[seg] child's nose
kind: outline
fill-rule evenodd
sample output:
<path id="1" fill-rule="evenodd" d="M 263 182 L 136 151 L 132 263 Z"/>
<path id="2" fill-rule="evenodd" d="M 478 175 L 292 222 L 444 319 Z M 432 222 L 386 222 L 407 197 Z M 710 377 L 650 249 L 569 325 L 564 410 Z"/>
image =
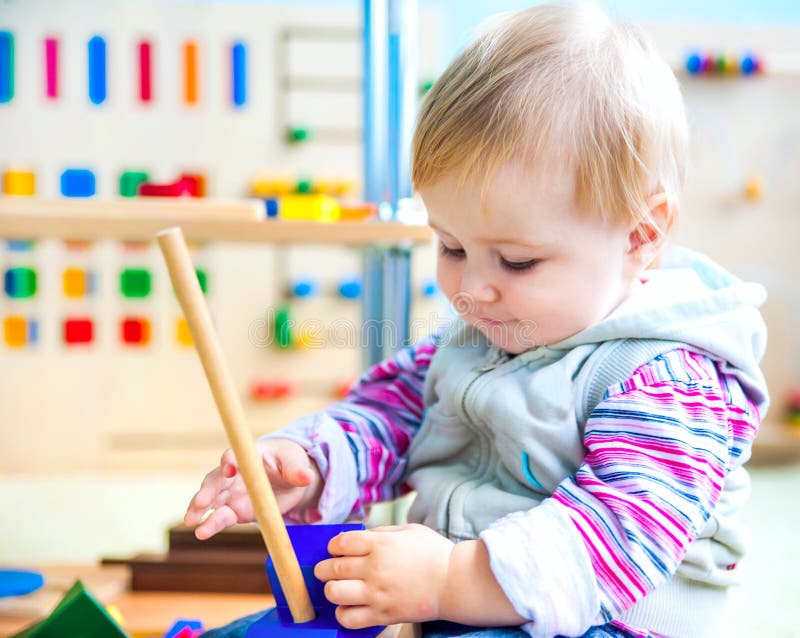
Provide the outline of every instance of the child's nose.
<path id="1" fill-rule="evenodd" d="M 498 301 L 500 297 L 498 289 L 485 278 L 481 277 L 479 273 L 465 271 L 461 281 L 461 293 L 470 297 L 477 303 L 490 303 Z"/>

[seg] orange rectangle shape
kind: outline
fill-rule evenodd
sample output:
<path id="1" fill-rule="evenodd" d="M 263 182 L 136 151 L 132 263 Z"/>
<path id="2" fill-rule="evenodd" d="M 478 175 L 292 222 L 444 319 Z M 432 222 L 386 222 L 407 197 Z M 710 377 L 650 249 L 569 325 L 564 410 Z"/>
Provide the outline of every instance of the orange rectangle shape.
<path id="1" fill-rule="evenodd" d="M 199 99 L 198 64 L 199 52 L 197 43 L 191 40 L 184 43 L 183 49 L 184 71 L 184 99 L 187 104 L 193 105 L 197 103 Z"/>

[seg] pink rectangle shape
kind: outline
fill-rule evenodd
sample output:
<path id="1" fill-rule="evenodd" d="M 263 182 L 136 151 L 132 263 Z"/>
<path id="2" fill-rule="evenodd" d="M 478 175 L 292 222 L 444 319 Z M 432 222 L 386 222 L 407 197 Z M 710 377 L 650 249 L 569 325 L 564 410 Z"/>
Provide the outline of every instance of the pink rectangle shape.
<path id="1" fill-rule="evenodd" d="M 56 99 L 59 93 L 58 78 L 58 63 L 59 41 L 54 38 L 46 38 L 44 42 L 45 48 L 45 89 L 46 97 L 50 99 Z"/>
<path id="2" fill-rule="evenodd" d="M 152 99 L 152 44 L 148 41 L 144 40 L 139 43 L 139 96 L 142 103 L 149 103 Z"/>

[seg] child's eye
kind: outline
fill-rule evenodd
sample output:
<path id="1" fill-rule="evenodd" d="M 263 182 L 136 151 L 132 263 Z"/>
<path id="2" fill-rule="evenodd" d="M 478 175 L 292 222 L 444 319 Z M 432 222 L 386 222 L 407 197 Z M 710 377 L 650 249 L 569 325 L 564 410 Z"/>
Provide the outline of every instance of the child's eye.
<path id="1" fill-rule="evenodd" d="M 518 262 L 509 261 L 503 258 L 500 258 L 501 267 L 512 272 L 523 272 L 529 270 L 535 266 L 540 260 L 534 259 Z"/>
<path id="2" fill-rule="evenodd" d="M 460 259 L 464 258 L 466 254 L 464 249 L 458 248 L 448 248 L 445 244 L 440 242 L 440 252 L 443 256 L 452 258 L 456 259 Z"/>

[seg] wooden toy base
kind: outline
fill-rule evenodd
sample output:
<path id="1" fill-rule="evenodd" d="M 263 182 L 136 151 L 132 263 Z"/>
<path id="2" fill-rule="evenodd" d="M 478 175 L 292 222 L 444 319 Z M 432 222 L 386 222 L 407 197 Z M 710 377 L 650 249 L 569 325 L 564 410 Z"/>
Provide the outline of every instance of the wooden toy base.
<path id="1" fill-rule="evenodd" d="M 271 592 L 264 566 L 267 554 L 263 539 L 258 529 L 252 525 L 236 525 L 204 541 L 196 539 L 193 528 L 180 524 L 169 528 L 169 548 L 166 554 L 140 554 L 128 559 L 104 558 L 103 564 L 125 564 L 131 568 L 131 590 L 136 591 L 194 591 L 261 594 Z"/>

